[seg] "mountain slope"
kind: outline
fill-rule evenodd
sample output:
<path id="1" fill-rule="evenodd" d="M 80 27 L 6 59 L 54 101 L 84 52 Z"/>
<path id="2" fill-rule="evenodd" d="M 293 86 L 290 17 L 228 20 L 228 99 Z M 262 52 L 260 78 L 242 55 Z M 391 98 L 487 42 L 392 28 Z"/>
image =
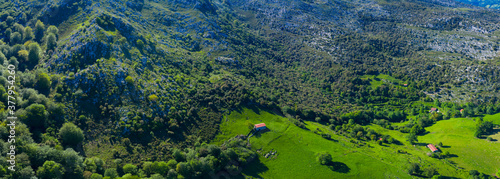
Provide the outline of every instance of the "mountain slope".
<path id="1" fill-rule="evenodd" d="M 8 64 L 14 64 L 19 70 L 18 75 L 17 114 L 28 127 L 21 133 L 27 137 L 18 153 L 25 153 L 31 163 L 22 163 L 22 169 L 30 165 L 35 172 L 50 160 L 65 164 L 59 157 L 34 155 L 45 150 L 74 149 L 87 159 L 99 156 L 109 168 L 115 168 L 120 175 L 126 174 L 122 169 L 126 163 L 143 166 L 143 159 L 153 162 L 173 160 L 184 165 L 195 160 L 213 161 L 209 169 L 196 168 L 195 177 L 217 171 L 233 172 L 256 156 L 241 140 L 231 139 L 222 146 L 204 145 L 221 133 L 219 126 L 225 115 L 245 105 L 269 109 L 288 118 L 298 126 L 312 120 L 334 128 L 354 121 L 358 125 L 365 125 L 380 119 L 388 120 L 387 126 L 404 122 L 413 124 L 398 129 L 407 132 L 425 116 L 431 105 L 445 103 L 449 111 L 445 117 L 480 115 L 499 112 L 499 20 L 500 13 L 496 10 L 482 8 L 447 0 L 394 1 L 390 0 L 300 0 L 280 1 L 258 0 L 249 1 L 233 0 L 87 0 L 0 0 L 0 57 L 4 71 Z M 86 139 L 77 146 L 71 146 L 64 142 L 58 132 L 65 122 L 73 123 L 83 130 Z M 80 164 L 67 168 L 64 177 L 80 176 L 87 172 L 105 174 L 82 165 L 82 157 Z M 171 166 L 158 174 L 187 175 L 191 173 Z M 8 73 L 2 73 L 1 84 L 8 90 Z M 27 122 L 38 117 L 45 119 L 43 124 L 35 125 Z M 7 96 L 1 99 L 4 105 L 3 115 L 7 115 Z M 149 178 L 152 173 L 131 172 Z M 43 108 L 43 109 L 37 117 L 32 110 Z M 205 151 L 218 151 L 219 146 L 225 155 Z M 16 172 L 8 175 L 18 177 Z"/>

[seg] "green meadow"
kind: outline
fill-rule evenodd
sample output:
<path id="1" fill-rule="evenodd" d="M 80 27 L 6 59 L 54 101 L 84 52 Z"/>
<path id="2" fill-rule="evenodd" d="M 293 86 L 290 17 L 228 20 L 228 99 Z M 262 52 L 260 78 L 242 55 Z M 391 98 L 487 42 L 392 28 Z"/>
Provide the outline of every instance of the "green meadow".
<path id="1" fill-rule="evenodd" d="M 459 167 L 468 170 L 474 169 L 490 175 L 494 175 L 500 167 L 500 144 L 498 141 L 500 135 L 498 134 L 493 135 L 497 141 L 489 141 L 485 139 L 479 139 L 474 137 L 475 127 L 476 122 L 472 119 L 462 118 L 451 118 L 453 119 L 440 121 L 432 126 L 425 128 L 429 133 L 418 138 L 419 142 L 428 143 L 435 143 L 442 142 L 444 146 L 441 150 L 449 152 L 454 156 L 448 159 Z M 483 119 L 493 121 L 497 124 L 500 122 L 500 114 L 494 115 L 486 115 Z"/>
<path id="2" fill-rule="evenodd" d="M 225 140 L 241 134 L 247 135 L 254 124 L 265 122 L 270 131 L 263 133 L 258 133 L 250 138 L 251 149 L 258 152 L 259 158 L 245 167 L 242 173 L 246 176 L 258 178 L 365 178 L 369 176 L 373 178 L 411 178 L 416 176 L 411 176 L 406 173 L 410 163 L 417 163 L 423 168 L 431 167 L 437 169 L 440 175 L 449 177 L 462 178 L 466 177 L 469 170 L 474 169 L 487 174 L 494 174 L 500 163 L 500 143 L 474 138 L 475 123 L 472 119 L 458 118 L 440 121 L 426 129 L 429 133 L 418 137 L 419 142 L 414 146 L 405 141 L 407 135 L 398 131 L 385 129 L 377 125 L 370 125 L 366 126 L 384 135 L 388 133 L 402 144 L 385 144 L 381 146 L 372 141 L 359 141 L 336 134 L 326 126 L 314 122 L 306 121 L 306 129 L 302 129 L 296 126 L 286 118 L 269 111 L 256 108 L 241 108 L 225 116 L 220 127 L 220 133 L 212 143 L 220 144 Z M 450 152 L 451 157 L 447 159 L 439 159 L 428 157 L 429 151 L 425 146 L 430 143 L 436 144 L 440 142 L 445 145 L 440 150 Z M 332 155 L 334 164 L 332 166 L 320 165 L 316 160 L 316 153 L 326 151 Z M 485 120 L 500 122 L 498 115 L 484 116 Z M 316 133 L 328 133 L 332 135 L 331 141 Z M 263 156 L 270 151 L 276 151 L 277 155 L 267 158 Z"/>

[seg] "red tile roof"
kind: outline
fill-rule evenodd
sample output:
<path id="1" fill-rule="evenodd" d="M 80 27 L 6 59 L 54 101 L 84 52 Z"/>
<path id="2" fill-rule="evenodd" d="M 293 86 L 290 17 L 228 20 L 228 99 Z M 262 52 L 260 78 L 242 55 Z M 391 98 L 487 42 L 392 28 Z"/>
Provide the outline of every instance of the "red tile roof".
<path id="1" fill-rule="evenodd" d="M 432 144 L 428 144 L 427 147 L 433 152 L 435 152 L 439 150 Z"/>
<path id="2" fill-rule="evenodd" d="M 257 128 L 264 127 L 267 125 L 265 123 L 261 123 L 259 124 L 255 124 L 254 127 Z"/>
<path id="3" fill-rule="evenodd" d="M 431 108 L 431 111 L 436 111 L 438 109 L 436 108 Z"/>

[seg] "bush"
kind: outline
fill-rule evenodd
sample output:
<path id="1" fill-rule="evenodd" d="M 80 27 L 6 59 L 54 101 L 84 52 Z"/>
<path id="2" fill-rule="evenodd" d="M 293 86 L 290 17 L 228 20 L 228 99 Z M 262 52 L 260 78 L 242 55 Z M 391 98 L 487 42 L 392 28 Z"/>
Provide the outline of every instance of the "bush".
<path id="1" fill-rule="evenodd" d="M 492 137 L 487 137 L 488 142 L 489 141 L 493 141 Z"/>
<path id="2" fill-rule="evenodd" d="M 318 162 L 322 165 L 327 165 L 332 163 L 332 157 L 329 153 L 325 152 L 322 152 L 317 154 L 317 158 Z"/>
<path id="3" fill-rule="evenodd" d="M 83 141 L 84 137 L 83 131 L 75 125 L 72 123 L 64 123 L 62 127 L 59 132 L 59 136 L 61 137 L 62 141 L 62 143 L 66 145 L 75 146 L 81 142 Z"/>
<path id="4" fill-rule="evenodd" d="M 37 173 L 38 176 L 42 179 L 62 179 L 64 172 L 65 169 L 60 164 L 53 161 L 45 161 L 42 167 L 38 168 Z"/>

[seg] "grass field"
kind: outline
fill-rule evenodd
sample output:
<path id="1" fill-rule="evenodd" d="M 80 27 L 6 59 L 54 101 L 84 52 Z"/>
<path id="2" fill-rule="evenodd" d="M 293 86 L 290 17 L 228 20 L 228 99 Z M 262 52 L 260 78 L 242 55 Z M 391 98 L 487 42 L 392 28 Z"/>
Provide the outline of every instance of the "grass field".
<path id="1" fill-rule="evenodd" d="M 383 74 L 378 74 L 380 75 L 364 75 L 360 78 L 363 79 L 368 79 L 372 80 L 370 82 L 372 88 L 374 89 L 384 84 L 385 83 L 390 83 L 395 84 L 402 85 L 407 82 L 399 80 L 391 76 Z"/>
<path id="2" fill-rule="evenodd" d="M 464 178 L 466 171 L 458 170 L 452 165 L 442 160 L 426 156 L 429 151 L 425 146 L 426 142 L 436 142 L 422 136 L 420 145 L 413 146 L 404 141 L 406 135 L 396 131 L 388 130 L 376 125 L 367 126 L 383 134 L 388 134 L 404 143 L 400 145 L 392 144 L 377 145 L 374 141 L 351 142 L 349 138 L 335 134 L 325 126 L 314 122 L 306 122 L 307 130 L 294 126 L 288 119 L 275 114 L 270 111 L 266 111 L 255 108 L 242 108 L 226 116 L 220 126 L 220 133 L 212 143 L 219 144 L 226 140 L 239 134 L 248 134 L 251 125 L 264 122 L 271 131 L 251 137 L 250 142 L 253 150 L 262 149 L 258 160 L 253 162 L 243 170 L 243 175 L 262 178 L 364 178 L 368 177 L 373 178 L 413 178 L 405 172 L 410 163 L 419 163 L 423 168 L 432 167 L 436 168 L 442 176 Z M 320 165 L 316 160 L 316 152 L 328 151 L 332 155 L 335 167 Z M 333 140 L 328 140 L 313 132 L 317 130 L 331 134 Z M 277 158 L 268 159 L 262 155 L 272 150 L 278 152 Z M 407 154 L 398 154 L 398 150 L 405 151 Z M 431 132 L 429 136 L 441 137 Z M 450 150 L 451 154 L 463 155 Z M 483 143 L 487 141 L 476 139 Z M 443 140 L 446 146 L 448 141 Z M 472 167 L 476 169 L 482 170 L 478 167 Z"/>
<path id="3" fill-rule="evenodd" d="M 470 170 L 474 169 L 490 175 L 494 175 L 500 167 L 500 144 L 498 141 L 494 142 L 487 141 L 486 139 L 478 139 L 473 136 L 476 122 L 472 119 L 460 118 L 453 118 L 451 119 L 438 122 L 432 126 L 425 128 L 430 133 L 418 138 L 419 142 L 430 143 L 435 143 L 442 142 L 444 146 L 443 151 L 447 151 L 456 156 L 449 159 L 449 160 L 455 162 L 460 167 Z M 485 120 L 491 120 L 497 123 L 500 122 L 500 114 L 490 115 L 484 116 Z M 499 138 L 497 133 L 494 138 Z"/>
<path id="4" fill-rule="evenodd" d="M 432 167 L 437 169 L 440 175 L 452 178 L 467 178 L 468 171 L 473 169 L 491 175 L 495 174 L 500 165 L 500 133 L 491 135 L 496 141 L 491 142 L 484 139 L 478 139 L 472 136 L 475 130 L 475 120 L 465 118 L 455 118 L 439 121 L 432 126 L 426 128 L 427 134 L 418 137 L 418 143 L 414 146 L 406 141 L 406 134 L 393 130 L 389 130 L 373 124 L 365 126 L 375 130 L 379 133 L 390 135 L 402 143 L 398 145 L 394 144 L 384 144 L 380 146 L 372 141 L 353 141 L 349 138 L 336 134 L 325 126 L 314 122 L 306 121 L 307 130 L 297 127 L 286 118 L 275 114 L 271 111 L 267 111 L 256 108 L 242 108 L 233 112 L 225 117 L 220 127 L 220 133 L 212 143 L 219 144 L 226 140 L 239 134 L 248 134 L 253 124 L 265 122 L 270 131 L 250 137 L 251 149 L 256 151 L 260 149 L 259 160 L 253 162 L 243 170 L 243 175 L 261 178 L 367 178 L 413 178 L 405 172 L 410 163 L 418 163 L 423 168 Z M 430 143 L 437 145 L 441 141 L 444 145 L 440 150 L 450 152 L 451 157 L 447 160 L 428 157 L 430 150 L 424 146 Z M 316 160 L 316 152 L 328 151 L 333 156 L 334 166 L 320 165 Z M 496 124 L 500 124 L 500 114 L 483 116 L 485 121 L 492 121 Z M 313 131 L 332 134 L 332 140 L 324 139 Z M 272 150 L 278 153 L 277 157 L 266 158 L 262 155 Z M 400 154 L 396 151 L 405 151 Z"/>

